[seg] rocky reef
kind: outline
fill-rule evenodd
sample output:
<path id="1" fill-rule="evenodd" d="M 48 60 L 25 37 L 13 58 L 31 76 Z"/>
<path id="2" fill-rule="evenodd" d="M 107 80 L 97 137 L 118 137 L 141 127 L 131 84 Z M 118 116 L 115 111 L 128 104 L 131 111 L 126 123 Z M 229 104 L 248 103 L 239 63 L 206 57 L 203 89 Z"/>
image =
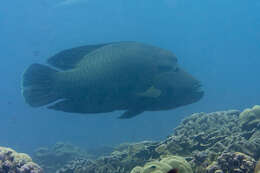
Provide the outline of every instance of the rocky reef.
<path id="1" fill-rule="evenodd" d="M 10 148 L 0 147 L 0 172 L 3 173 L 43 173 L 43 171 L 41 167 L 32 161 L 31 157 L 24 153 L 18 153 L 12 149 Z"/>
<path id="2" fill-rule="evenodd" d="M 76 156 L 68 161 L 55 172 L 58 173 L 133 173 L 162 173 L 184 172 L 179 167 L 187 162 L 195 173 L 253 173 L 256 165 L 256 161 L 260 158 L 260 106 L 255 106 L 251 109 L 247 109 L 242 112 L 235 110 L 222 111 L 210 113 L 196 113 L 191 115 L 184 119 L 168 138 L 162 141 L 145 141 L 137 143 L 122 144 L 115 148 L 111 154 L 94 159 L 89 157 Z M 174 162 L 179 164 L 173 166 L 171 162 L 167 162 L 165 158 L 179 158 L 180 162 Z M 188 168 L 186 172 L 191 172 Z"/>

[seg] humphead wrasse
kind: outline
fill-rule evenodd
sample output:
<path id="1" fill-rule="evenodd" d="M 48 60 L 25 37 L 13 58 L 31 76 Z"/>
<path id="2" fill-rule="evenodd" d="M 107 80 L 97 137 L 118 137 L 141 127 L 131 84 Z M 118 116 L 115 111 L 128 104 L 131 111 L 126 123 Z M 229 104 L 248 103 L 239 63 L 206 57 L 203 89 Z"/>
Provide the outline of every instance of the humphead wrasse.
<path id="1" fill-rule="evenodd" d="M 23 75 L 22 82 L 22 94 L 28 104 L 34 107 L 46 106 L 51 109 L 67 112 L 78 113 L 104 113 L 119 110 L 126 110 L 119 118 L 131 118 L 145 111 L 154 111 L 167 110 L 193 103 L 201 99 L 204 93 L 200 89 L 200 82 L 184 71 L 178 66 L 176 57 L 172 52 L 153 46 L 136 42 L 118 42 L 116 43 L 111 43 L 78 47 L 62 51 L 51 57 L 47 61 L 53 68 L 46 65 L 37 64 L 33 64 L 27 68 Z"/>

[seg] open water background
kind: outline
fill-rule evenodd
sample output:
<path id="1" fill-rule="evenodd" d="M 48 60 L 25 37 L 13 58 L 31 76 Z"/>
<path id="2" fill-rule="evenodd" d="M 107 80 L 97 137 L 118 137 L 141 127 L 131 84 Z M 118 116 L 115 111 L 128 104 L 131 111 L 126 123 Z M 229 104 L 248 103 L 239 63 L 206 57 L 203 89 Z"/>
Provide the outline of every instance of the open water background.
<path id="1" fill-rule="evenodd" d="M 24 1 L 18 0 L 2 0 L 0 7 L 0 74 L 1 78 L 0 89 L 0 146 L 6 146 L 11 147 L 21 152 L 31 153 L 36 147 L 52 145 L 58 141 L 69 142 L 84 147 L 92 148 L 118 144 L 119 143 L 146 140 L 160 140 L 166 138 L 183 118 L 194 112 L 209 112 L 230 109 L 243 109 L 260 103 L 260 12 L 260 2 L 256 0 L 202 0 L 198 1 L 188 0 L 72 0 L 65 1 L 51 0 L 28 0 Z M 147 112 L 135 118 L 128 120 L 120 120 L 116 118 L 121 112 L 96 115 L 80 115 L 53 111 L 42 108 L 32 108 L 25 104 L 20 91 L 21 74 L 32 63 L 44 63 L 48 57 L 64 49 L 83 45 L 126 40 L 148 43 L 171 50 L 176 54 L 182 67 L 202 81 L 205 92 L 204 98 L 197 103 L 170 111 L 152 112 Z"/>

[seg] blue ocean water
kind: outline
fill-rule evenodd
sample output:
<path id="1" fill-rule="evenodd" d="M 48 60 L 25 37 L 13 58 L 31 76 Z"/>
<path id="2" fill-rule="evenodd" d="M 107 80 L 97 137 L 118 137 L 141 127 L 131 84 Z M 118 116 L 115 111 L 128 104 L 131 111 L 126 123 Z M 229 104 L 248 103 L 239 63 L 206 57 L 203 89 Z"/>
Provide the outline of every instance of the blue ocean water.
<path id="1" fill-rule="evenodd" d="M 259 79 L 260 71 L 260 2 L 256 0 L 247 1 L 241 0 L 203 0 L 199 1 L 185 0 L 113 0 L 109 1 L 105 0 L 30 0 L 24 1 L 15 0 L 1 2 L 0 11 L 0 55 L 1 59 L 0 68 L 1 79 L 0 92 L 1 96 L 0 103 L 0 129 L 1 133 L 0 146 L 6 146 L 11 147 L 19 151 L 31 153 L 36 147 L 52 145 L 58 141 L 69 142 L 80 146 L 92 148 L 118 144 L 119 143 L 146 140 L 158 140 L 166 138 L 183 118 L 194 112 L 209 112 L 228 109 L 243 109 L 260 103 L 260 83 Z M 48 57 L 64 49 L 83 45 L 125 40 L 138 41 L 147 43 L 171 50 L 176 54 L 182 67 L 201 81 L 204 87 L 205 95 L 203 99 L 197 103 L 169 111 L 146 112 L 135 118 L 127 120 L 121 120 L 117 119 L 121 112 L 93 115 L 80 115 L 53 111 L 45 108 L 32 108 L 27 105 L 21 95 L 21 75 L 28 66 L 33 63 L 44 63 Z"/>

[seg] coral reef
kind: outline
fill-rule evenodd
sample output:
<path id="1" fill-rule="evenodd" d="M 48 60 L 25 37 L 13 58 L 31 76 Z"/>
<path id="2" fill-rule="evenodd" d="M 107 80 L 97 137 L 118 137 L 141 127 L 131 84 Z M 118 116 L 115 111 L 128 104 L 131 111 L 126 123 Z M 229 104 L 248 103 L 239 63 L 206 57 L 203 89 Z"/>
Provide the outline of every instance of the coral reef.
<path id="1" fill-rule="evenodd" d="M 26 154 L 22 153 L 18 153 L 12 149 L 3 147 L 0 147 L 0 172 L 3 173 L 43 173 L 43 172 L 42 168 L 32 161 L 32 159 Z"/>
<path id="2" fill-rule="evenodd" d="M 192 170 L 190 164 L 183 158 L 179 156 L 168 156 L 159 161 L 154 161 L 146 163 L 143 167 L 138 166 L 134 168 L 131 172 L 132 173 L 164 173 L 175 172 L 173 171 L 180 173 L 192 173 Z"/>
<path id="3" fill-rule="evenodd" d="M 157 173 L 168 171 L 172 167 L 169 163 L 162 162 L 162 158 L 173 157 L 177 155 L 185 158 L 181 163 L 188 161 L 192 168 L 193 172 L 198 173 L 222 173 L 233 173 L 246 172 L 251 173 L 254 171 L 255 161 L 260 158 L 260 126 L 258 122 L 260 106 L 255 106 L 251 109 L 247 109 L 241 113 L 239 110 L 232 110 L 209 113 L 196 113 L 184 119 L 180 124 L 168 138 L 160 142 L 145 141 L 139 143 L 123 144 L 116 147 L 112 153 L 106 156 L 103 156 L 93 160 L 88 159 L 91 157 L 78 157 L 69 161 L 60 168 L 56 173 L 127 173 L 134 172 L 147 173 L 153 171 Z M 159 166 L 163 163 L 165 167 Z"/>

